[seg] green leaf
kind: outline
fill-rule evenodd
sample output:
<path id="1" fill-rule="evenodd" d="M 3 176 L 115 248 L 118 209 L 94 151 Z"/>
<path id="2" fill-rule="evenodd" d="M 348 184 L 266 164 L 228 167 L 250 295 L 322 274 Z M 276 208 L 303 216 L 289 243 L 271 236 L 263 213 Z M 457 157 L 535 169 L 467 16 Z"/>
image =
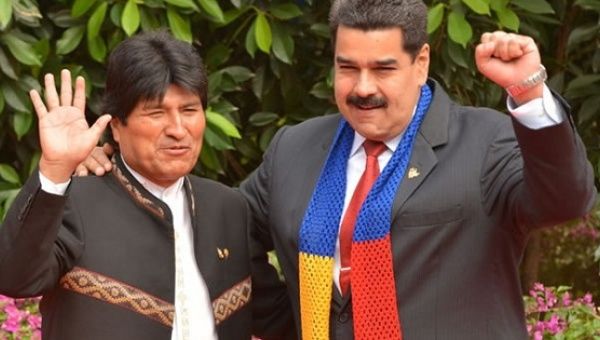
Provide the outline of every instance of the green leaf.
<path id="1" fill-rule="evenodd" d="M 585 88 L 593 84 L 593 83 L 600 82 L 600 75 L 596 74 L 597 75 L 583 75 L 579 76 L 569 83 L 565 92 L 576 92 Z"/>
<path id="2" fill-rule="evenodd" d="M 124 9 L 124 5 L 121 1 L 112 6 L 109 15 L 112 23 L 117 27 L 122 27 L 121 22 L 121 17 Z"/>
<path id="3" fill-rule="evenodd" d="M 201 6 L 208 14 L 219 22 L 224 22 L 224 17 L 223 12 L 218 3 L 216 0 L 199 0 L 199 2 Z"/>
<path id="4" fill-rule="evenodd" d="M 28 112 L 16 112 L 13 116 L 12 122 L 14 131 L 17 135 L 19 141 L 24 135 L 28 133 L 32 125 L 32 114 Z"/>
<path id="5" fill-rule="evenodd" d="M 512 0 L 511 3 L 520 8 L 528 12 L 538 14 L 554 14 L 555 12 L 551 5 L 547 1 L 543 0 Z"/>
<path id="6" fill-rule="evenodd" d="M 466 56 L 466 49 L 462 48 L 457 44 L 451 41 L 450 41 L 448 42 L 447 43 L 447 51 L 450 58 L 454 63 L 466 69 L 469 69 L 469 67 Z"/>
<path id="7" fill-rule="evenodd" d="M 4 49 L 0 49 L 0 68 L 4 74 L 5 74 L 9 77 L 16 80 L 18 79 L 17 73 L 13 64 L 7 57 L 3 50 Z"/>
<path id="8" fill-rule="evenodd" d="M 121 25 L 126 34 L 129 36 L 133 35 L 139 27 L 140 23 L 140 15 L 138 6 L 135 0 L 128 0 L 124 8 L 121 18 Z"/>
<path id="9" fill-rule="evenodd" d="M 257 112 L 250 116 L 249 121 L 250 124 L 257 127 L 265 126 L 270 124 L 276 121 L 279 117 L 276 113 L 270 112 Z"/>
<path id="10" fill-rule="evenodd" d="M 56 53 L 60 55 L 64 55 L 68 54 L 74 50 L 80 43 L 83 37 L 86 28 L 82 25 L 78 26 L 72 27 L 64 31 L 60 39 L 56 43 Z"/>
<path id="11" fill-rule="evenodd" d="M 167 18 L 172 32 L 175 37 L 183 41 L 190 43 L 192 42 L 193 38 L 191 31 L 191 26 L 189 21 L 183 18 L 175 11 L 170 8 L 167 11 Z"/>
<path id="12" fill-rule="evenodd" d="M 437 29 L 441 24 L 443 20 L 445 7 L 444 4 L 441 3 L 429 9 L 428 14 L 427 26 L 427 30 L 428 34 L 430 34 L 436 31 Z"/>
<path id="13" fill-rule="evenodd" d="M 287 30 L 280 26 L 275 23 L 273 25 L 273 39 L 272 44 L 273 54 L 280 60 L 287 64 L 292 64 L 292 61 L 294 53 L 294 41 L 292 37 Z"/>
<path id="14" fill-rule="evenodd" d="M 322 81 L 313 85 L 312 89 L 310 90 L 310 94 L 318 98 L 323 99 L 330 99 L 332 98 L 333 92 L 331 88 L 323 81 Z"/>
<path id="15" fill-rule="evenodd" d="M 204 59 L 206 65 L 209 70 L 214 70 L 220 65 L 226 63 L 229 59 L 232 52 L 232 49 L 228 47 L 222 43 L 218 43 L 211 47 L 207 53 Z"/>
<path id="16" fill-rule="evenodd" d="M 246 35 L 245 42 L 245 46 L 246 50 L 251 57 L 254 58 L 258 47 L 257 48 L 256 40 L 256 36 L 255 32 L 256 22 L 253 22 L 253 23 L 248 30 Z"/>
<path id="17" fill-rule="evenodd" d="M 259 49 L 268 54 L 270 50 L 272 42 L 272 34 L 270 25 L 267 18 L 265 17 L 264 13 L 259 13 L 254 21 L 255 25 L 255 33 L 256 43 Z"/>
<path id="18" fill-rule="evenodd" d="M 93 6 L 96 1 L 97 0 L 75 0 L 71 9 L 71 15 L 76 18 L 79 17 L 84 14 Z"/>
<path id="19" fill-rule="evenodd" d="M 588 10 L 593 10 L 599 12 L 600 12 L 600 3 L 596 0 L 577 0 L 574 4 Z M 597 249 L 600 250 L 600 248 Z"/>
<path id="20" fill-rule="evenodd" d="M 231 66 L 226 68 L 225 68 L 220 71 L 229 75 L 233 78 L 236 83 L 244 82 L 245 81 L 252 78 L 254 75 L 251 70 L 245 67 L 239 66 Z"/>
<path id="21" fill-rule="evenodd" d="M 3 82 L 0 86 L 0 88 L 4 96 L 6 103 L 15 110 L 22 112 L 26 112 L 30 110 L 30 105 L 27 96 L 23 94 L 21 90 L 17 90 L 10 85 L 6 82 Z"/>
<path id="22" fill-rule="evenodd" d="M 453 10 L 448 17 L 448 33 L 451 39 L 466 48 L 467 43 L 471 40 L 473 34 L 471 26 L 465 19 L 464 15 Z"/>
<path id="23" fill-rule="evenodd" d="M 12 184 L 20 184 L 20 181 L 19 176 L 15 169 L 11 166 L 7 164 L 0 164 L 0 178 L 1 178 L 8 182 Z"/>
<path id="24" fill-rule="evenodd" d="M 288 20 L 302 15 L 302 11 L 300 9 L 296 4 L 292 3 L 284 3 L 282 4 L 277 4 L 270 6 L 269 11 L 273 16 L 279 19 L 284 20 Z"/>
<path id="25" fill-rule="evenodd" d="M 224 136 L 220 133 L 220 129 L 213 130 L 210 123 L 204 131 L 204 138 L 207 142 L 207 143 L 213 147 L 217 150 L 230 150 L 235 149 L 233 145 L 230 138 L 226 136 Z"/>
<path id="26" fill-rule="evenodd" d="M 598 116 L 598 107 L 600 107 L 600 95 L 595 97 L 591 97 L 585 100 L 582 104 L 580 108 L 577 113 L 578 123 L 581 124 L 587 123 Z"/>
<path id="27" fill-rule="evenodd" d="M 0 0 L 0 30 L 4 30 L 7 27 L 11 20 L 13 11 L 12 5 L 12 1 L 10 0 Z"/>
<path id="28" fill-rule="evenodd" d="M 197 5 L 191 0 L 165 0 L 165 2 L 170 4 L 176 6 L 183 8 L 192 9 L 196 11 L 199 11 L 199 9 Z"/>
<path id="29" fill-rule="evenodd" d="M 462 0 L 463 3 L 467 5 L 470 9 L 474 11 L 475 13 L 483 15 L 490 15 L 490 7 L 488 3 L 486 1 L 482 0 Z"/>
<path id="30" fill-rule="evenodd" d="M 321 23 L 318 23 L 311 25 L 310 30 L 312 32 L 318 36 L 328 39 L 330 38 L 331 33 L 328 25 Z"/>
<path id="31" fill-rule="evenodd" d="M 5 105 L 4 95 L 1 92 L 0 94 L 0 116 L 3 113 Z"/>
<path id="32" fill-rule="evenodd" d="M 235 138 L 242 138 L 236 126 L 232 123 L 226 118 L 220 114 L 213 111 L 207 108 L 206 115 L 207 122 L 217 127 L 224 133 L 228 136 Z"/>
<path id="33" fill-rule="evenodd" d="M 13 15 L 16 22 L 19 22 L 27 26 L 35 28 L 40 27 L 40 20 L 42 17 L 38 7 L 37 1 L 33 0 L 12 0 L 13 10 Z"/>
<path id="34" fill-rule="evenodd" d="M 507 8 L 507 4 L 509 3 L 509 0 L 492 0 L 494 1 L 489 1 L 490 8 L 495 11 L 499 11 L 504 9 Z"/>
<path id="35" fill-rule="evenodd" d="M 140 7 L 140 24 L 143 31 L 151 31 L 159 29 L 161 27 L 161 23 L 159 17 L 158 17 L 153 13 L 149 13 L 149 12 L 146 8 L 142 7 L 141 9 Z"/>
<path id="36" fill-rule="evenodd" d="M 70 9 L 62 9 L 55 12 L 48 12 L 47 16 L 57 27 L 64 28 L 68 28 L 76 25 L 81 22 L 81 20 L 74 18 L 71 13 Z"/>
<path id="37" fill-rule="evenodd" d="M 512 30 L 516 32 L 518 32 L 520 25 L 520 20 L 518 16 L 517 16 L 515 12 L 508 8 L 505 8 L 499 11 L 496 11 L 499 21 L 502 26 Z"/>
<path id="38" fill-rule="evenodd" d="M 585 26 L 577 27 L 571 31 L 568 40 L 567 44 L 568 50 L 572 50 L 572 49 L 577 47 L 581 43 L 593 39 L 597 36 L 600 31 L 600 25 L 595 24 L 591 24 Z"/>
<path id="39" fill-rule="evenodd" d="M 33 47 L 33 46 L 17 37 L 16 35 L 9 33 L 3 35 L 1 39 L 7 46 L 12 55 L 20 62 L 26 65 L 33 66 L 41 66 L 42 64 L 41 60 L 38 54 Z"/>
<path id="40" fill-rule="evenodd" d="M 87 31 L 88 39 L 94 38 L 98 36 L 101 27 L 104 21 L 107 9 L 108 4 L 104 1 L 94 12 L 90 18 L 87 24 Z"/>
<path id="41" fill-rule="evenodd" d="M 97 37 L 87 39 L 88 49 L 90 54 L 94 60 L 100 63 L 104 62 L 107 52 L 107 48 L 105 42 L 101 36 L 95 36 Z"/>
<path id="42" fill-rule="evenodd" d="M 209 145 L 204 145 L 202 149 L 200 156 L 201 163 L 208 168 L 219 173 L 224 173 L 222 168 L 218 157 L 213 147 Z"/>

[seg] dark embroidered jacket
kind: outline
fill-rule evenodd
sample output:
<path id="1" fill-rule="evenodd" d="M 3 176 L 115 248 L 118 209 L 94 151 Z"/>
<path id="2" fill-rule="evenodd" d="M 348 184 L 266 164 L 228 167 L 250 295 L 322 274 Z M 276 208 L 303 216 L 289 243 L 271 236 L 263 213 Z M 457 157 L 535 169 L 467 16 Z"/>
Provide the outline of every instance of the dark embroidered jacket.
<path id="1" fill-rule="evenodd" d="M 28 180 L 10 210 L 0 232 L 0 293 L 13 296 L 30 296 L 42 294 L 43 339 L 74 339 L 170 339 L 174 297 L 174 245 L 171 213 L 166 205 L 146 191 L 120 163 L 116 162 L 113 173 L 103 177 L 74 178 L 65 197 L 41 191 L 37 172 Z M 185 185 L 191 214 L 196 259 L 212 301 L 219 339 L 250 339 L 252 330 L 250 298 L 252 290 L 247 238 L 248 213 L 245 201 L 239 193 L 213 181 L 187 175 Z M 258 304 L 266 309 L 255 314 L 265 316 L 271 313 L 285 313 L 286 307 L 278 308 L 270 302 L 276 300 L 285 305 L 281 298 Z M 282 286 L 272 281 L 274 273 L 267 270 L 253 276 L 266 278 L 273 295 Z M 268 322 L 256 322 L 259 328 Z"/>

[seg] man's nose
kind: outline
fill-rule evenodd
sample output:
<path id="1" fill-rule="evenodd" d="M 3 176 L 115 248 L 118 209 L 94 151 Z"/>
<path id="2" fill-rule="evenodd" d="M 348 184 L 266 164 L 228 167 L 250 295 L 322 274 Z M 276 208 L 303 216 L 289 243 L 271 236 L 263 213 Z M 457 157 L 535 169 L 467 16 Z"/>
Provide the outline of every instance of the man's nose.
<path id="1" fill-rule="evenodd" d="M 165 131 L 167 135 L 176 139 L 182 139 L 187 133 L 180 113 L 178 112 L 170 115 L 169 121 Z"/>
<path id="2" fill-rule="evenodd" d="M 377 93 L 377 87 L 372 75 L 368 71 L 364 71 L 360 73 L 355 86 L 354 94 L 358 96 L 366 98 L 367 97 L 373 95 Z"/>

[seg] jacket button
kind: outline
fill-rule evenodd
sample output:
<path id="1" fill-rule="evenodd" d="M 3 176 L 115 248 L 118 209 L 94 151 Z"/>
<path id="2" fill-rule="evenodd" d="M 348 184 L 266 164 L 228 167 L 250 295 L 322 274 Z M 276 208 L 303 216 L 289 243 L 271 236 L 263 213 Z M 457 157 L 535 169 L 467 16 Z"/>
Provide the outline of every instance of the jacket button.
<path id="1" fill-rule="evenodd" d="M 349 313 L 345 312 L 344 312 L 340 314 L 339 313 L 338 320 L 341 323 L 346 323 L 349 319 Z"/>

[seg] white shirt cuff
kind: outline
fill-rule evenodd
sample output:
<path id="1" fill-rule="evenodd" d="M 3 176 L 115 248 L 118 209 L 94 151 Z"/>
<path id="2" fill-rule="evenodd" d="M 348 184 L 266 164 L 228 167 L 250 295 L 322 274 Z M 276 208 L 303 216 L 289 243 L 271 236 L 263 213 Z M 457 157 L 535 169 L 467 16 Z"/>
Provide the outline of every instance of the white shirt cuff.
<path id="1" fill-rule="evenodd" d="M 560 124 L 564 119 L 564 111 L 561 105 L 553 96 L 546 84 L 544 84 L 542 97 L 534 99 L 518 107 L 510 96 L 507 99 L 507 107 L 508 109 L 515 119 L 528 128 L 536 130 Z"/>
<path id="2" fill-rule="evenodd" d="M 40 170 L 40 172 L 38 172 L 42 190 L 48 193 L 56 195 L 64 196 L 64 195 L 71 180 L 69 179 L 68 181 L 61 183 L 55 183 L 43 175 Z"/>

